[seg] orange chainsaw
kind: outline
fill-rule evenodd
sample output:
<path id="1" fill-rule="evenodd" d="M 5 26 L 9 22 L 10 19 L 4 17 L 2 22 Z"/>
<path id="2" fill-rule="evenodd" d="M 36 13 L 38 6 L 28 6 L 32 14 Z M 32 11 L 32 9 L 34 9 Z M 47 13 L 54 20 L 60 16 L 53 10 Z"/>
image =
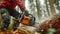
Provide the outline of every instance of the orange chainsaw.
<path id="1" fill-rule="evenodd" d="M 29 16 L 24 15 L 23 17 L 19 18 L 19 22 L 25 25 L 33 25 L 35 22 L 35 17 L 31 14 L 27 15 Z"/>

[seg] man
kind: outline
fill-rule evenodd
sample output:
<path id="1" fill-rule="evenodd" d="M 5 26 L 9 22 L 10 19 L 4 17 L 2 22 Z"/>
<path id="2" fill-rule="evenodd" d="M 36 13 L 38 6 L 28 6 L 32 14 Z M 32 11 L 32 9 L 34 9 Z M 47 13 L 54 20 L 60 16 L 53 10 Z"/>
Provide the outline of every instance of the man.
<path id="1" fill-rule="evenodd" d="M 15 8 L 17 5 L 18 5 L 23 13 L 25 10 L 24 4 L 23 4 L 22 0 L 2 0 L 4 1 L 0 2 L 0 8 L 3 7 L 8 10 L 9 14 L 12 15 L 12 16 L 17 18 L 19 14 L 20 13 L 16 11 Z"/>
<path id="2" fill-rule="evenodd" d="M 23 13 L 25 11 L 26 11 L 23 3 L 22 0 L 3 0 L 2 2 L 0 2 L 0 10 L 2 7 L 5 8 L 8 11 L 10 15 L 13 16 L 13 17 L 18 18 L 20 14 L 18 11 L 15 10 L 15 7 L 18 5 Z M 6 29 L 9 25 L 8 25 L 9 23 L 8 24 L 6 20 L 9 20 L 9 19 L 6 19 L 4 20 L 5 22 L 4 22 L 6 26 Z M 12 27 L 16 29 L 16 27 L 18 27 L 18 25 L 19 23 L 16 23 L 14 24 L 14 27 Z M 25 12 L 25 14 L 24 15 L 27 15 L 28 14 L 28 12 Z M 22 18 L 22 21 L 23 21 L 23 18 Z M 26 24 L 25 22 L 23 24 Z M 30 22 L 28 24 L 30 24 Z M 32 19 L 32 20 L 35 21 Z M 26 13 L 27 13 L 27 14 Z M 6 24 L 7 24 L 7 25 Z M 4 26 L 5 27 L 5 26 Z"/>
<path id="3" fill-rule="evenodd" d="M 0 2 L 0 9 L 4 9 L 5 10 L 0 10 L 0 11 L 4 11 L 2 13 L 6 10 L 5 9 L 9 12 L 10 15 L 16 18 L 18 18 L 20 14 L 19 12 L 15 10 L 15 7 L 18 5 L 23 13 L 25 10 L 24 4 L 23 4 L 22 0 L 2 0 L 2 2 Z M 3 23 L 4 21 L 3 25 L 3 28 L 8 28 L 8 27 L 10 23 L 9 24 L 10 19 L 7 19 L 10 17 L 6 18 L 5 20 L 5 17 Z M 13 28 L 16 29 L 18 27 L 19 23 L 15 23 Z M 18 24 L 18 25 L 17 26 L 17 24 Z"/>

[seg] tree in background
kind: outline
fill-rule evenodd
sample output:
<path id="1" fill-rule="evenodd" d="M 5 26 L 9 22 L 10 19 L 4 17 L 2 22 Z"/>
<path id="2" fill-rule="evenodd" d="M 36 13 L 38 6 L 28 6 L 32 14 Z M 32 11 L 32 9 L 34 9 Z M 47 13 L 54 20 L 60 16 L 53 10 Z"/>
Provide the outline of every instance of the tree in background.
<path id="1" fill-rule="evenodd" d="M 54 1 L 53 0 L 49 0 L 50 7 L 52 15 L 56 14 L 54 6 Z"/>
<path id="2" fill-rule="evenodd" d="M 54 3 L 56 7 L 59 11 L 60 13 L 60 7 L 59 3 L 60 5 L 60 0 L 54 0 Z"/>
<path id="3" fill-rule="evenodd" d="M 36 0 L 36 5 L 38 17 L 39 19 L 41 15 L 40 5 L 40 1 L 38 0 Z"/>
<path id="4" fill-rule="evenodd" d="M 46 12 L 47 10 L 49 17 L 50 15 L 48 5 L 47 1 L 48 2 L 49 1 L 45 0 L 46 8 Z"/>

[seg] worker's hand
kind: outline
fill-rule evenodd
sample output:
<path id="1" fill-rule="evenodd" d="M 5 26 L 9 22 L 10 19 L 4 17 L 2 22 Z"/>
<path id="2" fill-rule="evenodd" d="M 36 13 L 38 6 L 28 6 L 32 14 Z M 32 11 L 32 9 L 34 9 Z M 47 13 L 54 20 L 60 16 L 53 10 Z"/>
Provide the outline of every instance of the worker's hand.
<path id="1" fill-rule="evenodd" d="M 27 16 L 29 16 L 29 13 L 26 9 L 24 14 Z"/>

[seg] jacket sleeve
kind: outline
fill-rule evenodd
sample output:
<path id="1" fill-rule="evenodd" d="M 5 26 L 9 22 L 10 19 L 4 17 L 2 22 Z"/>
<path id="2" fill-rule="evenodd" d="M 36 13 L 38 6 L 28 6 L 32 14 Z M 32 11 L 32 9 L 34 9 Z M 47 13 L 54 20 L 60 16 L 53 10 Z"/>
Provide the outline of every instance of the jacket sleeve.
<path id="1" fill-rule="evenodd" d="M 19 0 L 17 3 L 23 13 L 25 11 L 25 7 L 22 1 L 23 0 Z"/>
<path id="2" fill-rule="evenodd" d="M 0 7 L 5 6 L 8 4 L 8 1 L 2 0 L 4 1 L 0 2 Z"/>

